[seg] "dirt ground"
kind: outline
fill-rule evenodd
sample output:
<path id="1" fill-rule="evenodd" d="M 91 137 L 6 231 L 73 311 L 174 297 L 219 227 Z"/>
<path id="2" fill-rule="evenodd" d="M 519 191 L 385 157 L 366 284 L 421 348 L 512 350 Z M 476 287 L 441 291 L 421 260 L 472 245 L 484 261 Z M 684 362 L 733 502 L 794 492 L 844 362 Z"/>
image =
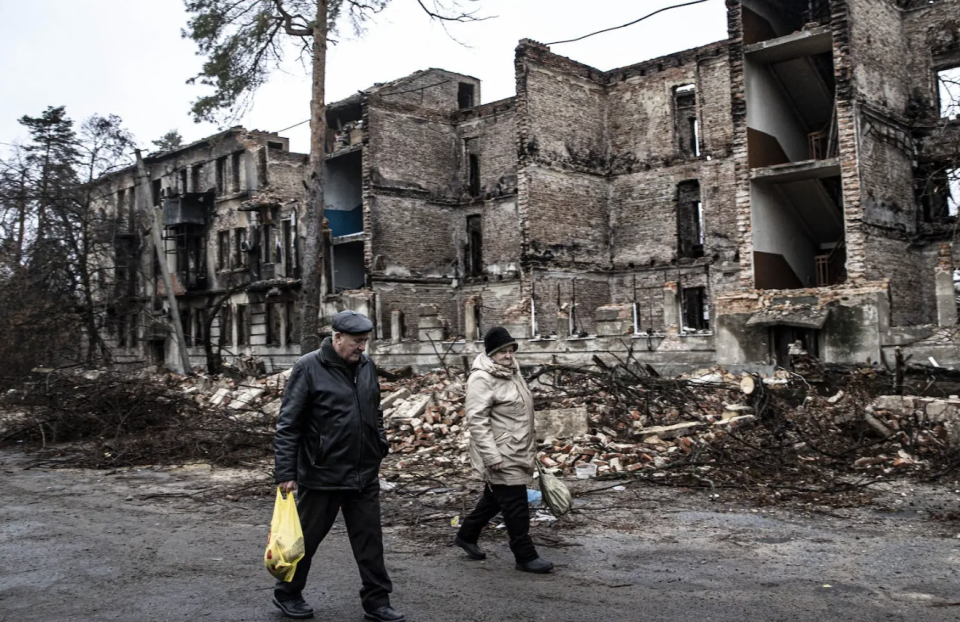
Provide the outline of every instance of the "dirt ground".
<path id="1" fill-rule="evenodd" d="M 395 585 L 393 604 L 413 622 L 546 620 L 564 622 L 617 620 L 788 621 L 957 620 L 960 615 L 960 522 L 934 519 L 960 510 L 960 491 L 898 484 L 887 488 L 875 506 L 852 509 L 766 509 L 683 489 L 639 487 L 584 494 L 573 517 L 556 524 L 538 521 L 533 531 L 542 555 L 558 565 L 554 575 L 534 576 L 515 571 L 502 530 L 489 530 L 484 543 L 489 559 L 475 563 L 447 545 L 453 534 L 444 488 L 411 498 L 397 491 L 383 493 L 387 563 Z M 6 450 L 0 454 L 0 620 L 22 622 L 117 620 L 158 621 L 206 620 L 239 622 L 283 619 L 270 602 L 271 582 L 261 563 L 271 509 L 270 487 L 259 497 L 227 495 L 224 491 L 256 473 L 213 469 L 205 465 L 101 471 L 43 468 L 30 456 Z M 358 578 L 343 528 L 339 524 L 321 548 L 305 595 L 320 620 L 361 620 Z M 575 483 L 578 495 L 611 484 Z"/>

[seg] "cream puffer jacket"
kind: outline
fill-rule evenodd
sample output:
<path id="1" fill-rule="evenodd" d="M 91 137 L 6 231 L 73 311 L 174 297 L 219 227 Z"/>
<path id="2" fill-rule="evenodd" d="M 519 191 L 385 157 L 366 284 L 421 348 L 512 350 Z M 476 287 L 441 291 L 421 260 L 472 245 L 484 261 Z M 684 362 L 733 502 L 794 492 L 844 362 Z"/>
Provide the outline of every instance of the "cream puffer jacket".
<path id="1" fill-rule="evenodd" d="M 467 428 L 469 433 L 469 454 L 472 466 L 484 481 L 497 485 L 527 485 L 531 482 L 535 468 L 536 448 L 533 397 L 523 378 L 515 360 L 513 368 L 498 365 L 484 352 L 475 358 L 467 386 L 465 406 Z M 489 466 L 502 461 L 502 468 L 497 471 L 491 470 Z"/>

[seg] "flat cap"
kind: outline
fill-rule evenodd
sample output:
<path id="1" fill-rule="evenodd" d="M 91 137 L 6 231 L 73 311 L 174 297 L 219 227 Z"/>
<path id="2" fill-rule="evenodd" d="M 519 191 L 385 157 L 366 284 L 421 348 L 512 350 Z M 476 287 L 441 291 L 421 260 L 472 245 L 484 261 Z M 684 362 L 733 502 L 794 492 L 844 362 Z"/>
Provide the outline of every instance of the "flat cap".
<path id="1" fill-rule="evenodd" d="M 373 330 L 373 323 L 364 315 L 352 310 L 346 310 L 336 314 L 333 319 L 332 326 L 334 331 L 349 334 L 357 334 L 368 333 Z"/>

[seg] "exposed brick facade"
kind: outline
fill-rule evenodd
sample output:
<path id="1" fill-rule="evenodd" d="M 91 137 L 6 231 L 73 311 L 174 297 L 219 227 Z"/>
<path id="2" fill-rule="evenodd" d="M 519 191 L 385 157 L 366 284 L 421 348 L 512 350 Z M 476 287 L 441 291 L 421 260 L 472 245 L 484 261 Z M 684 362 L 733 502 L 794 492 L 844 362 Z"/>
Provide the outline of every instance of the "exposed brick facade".
<path id="1" fill-rule="evenodd" d="M 955 231 L 955 218 L 923 212 L 922 176 L 960 161 L 960 121 L 939 119 L 936 69 L 960 65 L 960 0 L 813 0 L 727 0 L 728 40 L 603 72 L 557 54 L 538 42 L 522 40 L 515 54 L 516 97 L 481 105 L 478 79 L 431 68 L 330 105 L 328 159 L 361 158 L 349 171 L 362 204 L 362 237 L 364 280 L 375 301 L 379 333 L 394 344 L 417 340 L 421 319 L 438 310 L 448 338 L 463 337 L 475 308 L 481 331 L 499 323 L 537 339 L 537 348 L 556 357 L 593 348 L 589 339 L 554 348 L 543 341 L 569 341 L 562 324 L 575 307 L 574 335 L 597 332 L 596 309 L 611 305 L 619 323 L 633 314 L 649 350 L 700 361 L 707 353 L 724 363 L 772 364 L 776 327 L 794 325 L 760 318 L 767 300 L 775 307 L 815 298 L 829 310 L 818 330 L 825 355 L 839 361 L 879 358 L 881 348 L 907 343 L 900 328 L 944 319 L 944 281 L 958 246 L 945 246 Z M 263 179 L 289 186 L 298 180 L 299 164 L 285 155 L 246 165 Z M 224 227 L 236 228 L 246 215 L 218 212 Z M 395 309 L 404 316 L 404 334 L 395 335 L 389 319 Z M 346 304 L 335 296 L 326 301 L 325 313 Z"/>

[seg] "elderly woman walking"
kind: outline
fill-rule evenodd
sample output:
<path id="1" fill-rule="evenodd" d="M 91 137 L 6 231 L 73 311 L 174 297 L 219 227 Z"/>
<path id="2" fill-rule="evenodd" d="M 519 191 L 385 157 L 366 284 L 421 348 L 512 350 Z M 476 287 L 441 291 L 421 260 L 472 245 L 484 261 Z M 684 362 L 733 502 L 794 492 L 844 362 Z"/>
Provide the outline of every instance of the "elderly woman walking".
<path id="1" fill-rule="evenodd" d="M 477 544 L 482 529 L 497 513 L 502 512 L 517 570 L 536 573 L 547 573 L 553 569 L 553 564 L 539 557 L 529 534 L 530 518 L 526 490 L 533 477 L 536 455 L 533 398 L 519 371 L 519 366 L 514 356 L 518 344 L 504 327 L 493 327 L 484 336 L 485 352 L 477 356 L 473 364 L 467 387 L 465 408 L 470 440 L 469 453 L 471 464 L 485 483 L 484 491 L 474 510 L 463 522 L 454 541 L 471 559 L 485 559 L 486 555 Z"/>

